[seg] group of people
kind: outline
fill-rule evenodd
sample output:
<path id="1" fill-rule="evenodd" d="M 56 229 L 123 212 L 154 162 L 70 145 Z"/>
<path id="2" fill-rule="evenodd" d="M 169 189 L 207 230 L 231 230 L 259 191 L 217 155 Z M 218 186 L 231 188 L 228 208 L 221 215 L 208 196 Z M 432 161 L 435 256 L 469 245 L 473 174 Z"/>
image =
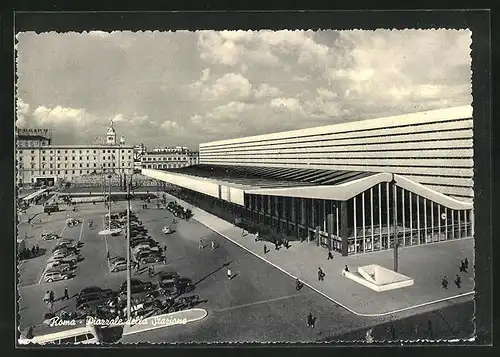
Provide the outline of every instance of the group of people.
<path id="1" fill-rule="evenodd" d="M 461 261 L 459 268 L 459 272 L 462 273 L 462 272 L 467 273 L 468 271 L 468 267 L 469 263 L 467 257 L 465 257 L 465 259 Z M 462 280 L 459 274 L 457 274 L 455 279 L 454 282 L 456 286 L 460 289 L 461 288 Z M 441 283 L 443 288 L 447 290 L 449 283 L 447 277 L 448 276 L 444 276 Z"/>
<path id="2" fill-rule="evenodd" d="M 40 250 L 38 244 L 36 244 L 30 249 L 29 249 L 25 247 L 19 254 L 21 258 L 32 258 L 38 256 Z"/>
<path id="3" fill-rule="evenodd" d="M 49 308 L 49 312 L 53 313 L 53 305 L 55 301 L 55 295 L 54 291 L 50 290 L 47 290 L 44 295 L 43 300 L 48 306 Z M 70 299 L 68 289 L 66 286 L 64 290 L 64 295 L 59 299 L 61 300 L 68 300 Z"/>

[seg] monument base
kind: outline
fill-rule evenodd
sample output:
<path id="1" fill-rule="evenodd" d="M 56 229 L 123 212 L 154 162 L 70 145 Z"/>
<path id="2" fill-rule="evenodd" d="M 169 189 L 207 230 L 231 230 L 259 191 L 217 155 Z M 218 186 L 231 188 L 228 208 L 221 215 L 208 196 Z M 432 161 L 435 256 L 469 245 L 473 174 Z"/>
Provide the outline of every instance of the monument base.
<path id="1" fill-rule="evenodd" d="M 357 272 L 349 272 L 343 271 L 342 274 L 347 278 L 378 292 L 393 290 L 413 285 L 414 281 L 413 279 L 404 275 L 378 265 L 377 264 L 370 265 L 359 267 Z"/>

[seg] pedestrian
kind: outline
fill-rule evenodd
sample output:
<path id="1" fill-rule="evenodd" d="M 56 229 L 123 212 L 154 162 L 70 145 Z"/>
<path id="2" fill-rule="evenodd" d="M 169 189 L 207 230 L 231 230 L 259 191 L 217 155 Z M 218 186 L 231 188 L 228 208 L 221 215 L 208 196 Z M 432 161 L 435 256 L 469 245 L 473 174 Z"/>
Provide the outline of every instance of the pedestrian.
<path id="1" fill-rule="evenodd" d="M 373 339 L 374 341 L 372 334 L 373 329 L 372 328 L 370 329 L 366 332 L 365 338 L 365 342 L 368 343 L 373 343 Z"/>
<path id="2" fill-rule="evenodd" d="M 333 255 L 331 249 L 330 251 L 329 249 L 328 254 L 327 260 L 333 259 Z"/>
<path id="3" fill-rule="evenodd" d="M 49 293 L 49 302 L 53 303 L 55 300 L 55 296 L 53 291 L 51 290 Z"/>
<path id="4" fill-rule="evenodd" d="M 444 276 L 442 280 L 442 287 L 445 289 L 447 289 L 448 285 L 448 281 L 446 276 Z"/>
<path id="5" fill-rule="evenodd" d="M 167 263 L 167 258 L 165 253 L 163 260 L 165 266 Z"/>
<path id="6" fill-rule="evenodd" d="M 393 324 L 391 324 L 389 329 L 390 329 L 391 340 L 393 341 L 397 340 L 396 339 L 395 329 Z"/>
<path id="7" fill-rule="evenodd" d="M 40 254 L 39 253 L 39 246 L 37 243 L 35 246 L 36 255 Z"/>
<path id="8" fill-rule="evenodd" d="M 267 251 L 267 246 L 268 245 L 264 244 L 264 254 L 267 254 L 268 249 Z"/>
<path id="9" fill-rule="evenodd" d="M 229 267 L 227 270 L 227 275 L 229 280 L 231 280 L 232 274 L 231 270 L 230 269 Z"/>
<path id="10" fill-rule="evenodd" d="M 299 291 L 300 291 L 300 290 L 302 286 L 302 284 L 298 278 L 296 280 L 296 290 Z"/>
<path id="11" fill-rule="evenodd" d="M 31 251 L 33 258 L 36 254 L 36 249 L 34 245 L 31 250 Z"/>
<path id="12" fill-rule="evenodd" d="M 259 236 L 259 232 L 256 232 L 255 237 L 255 242 L 258 242 L 260 240 Z"/>
<path id="13" fill-rule="evenodd" d="M 199 241 L 199 249 L 203 249 L 204 248 L 203 241 L 201 238 Z"/>
<path id="14" fill-rule="evenodd" d="M 349 269 L 347 265 L 345 265 L 344 271 L 347 272 L 349 272 Z"/>
<path id="15" fill-rule="evenodd" d="M 44 295 L 43 300 L 47 305 L 50 301 L 50 291 L 46 291 L 46 292 Z"/>
<path id="16" fill-rule="evenodd" d="M 246 232 L 244 228 L 243 228 L 241 232 L 241 236 L 244 237 L 246 236 Z"/>
<path id="17" fill-rule="evenodd" d="M 212 251 L 215 250 L 215 243 L 213 240 L 211 243 L 211 249 Z"/>
<path id="18" fill-rule="evenodd" d="M 457 274 L 455 281 L 455 283 L 458 289 L 459 288 L 460 290 L 461 286 L 461 279 L 459 275 Z"/>
<path id="19" fill-rule="evenodd" d="M 309 328 L 315 327 L 313 325 L 313 317 L 311 312 L 309 312 L 307 316 L 307 324 Z"/>
<path id="20" fill-rule="evenodd" d="M 51 313 L 52 315 L 53 311 L 53 301 L 49 301 L 48 305 L 49 313 Z"/>
<path id="21" fill-rule="evenodd" d="M 318 269 L 318 279 L 319 281 L 323 281 L 324 279 L 325 274 L 321 268 L 320 266 Z"/>
<path id="22" fill-rule="evenodd" d="M 465 265 L 465 268 L 468 269 L 469 263 L 467 258 L 466 256 L 464 261 Z"/>
<path id="23" fill-rule="evenodd" d="M 64 292 L 63 300 L 69 300 L 69 296 L 68 289 L 69 288 L 65 287 Z"/>
<path id="24" fill-rule="evenodd" d="M 459 267 L 459 272 L 466 272 L 465 265 L 464 261 L 461 261 L 461 263 Z"/>
<path id="25" fill-rule="evenodd" d="M 24 234 L 24 239 L 27 239 L 28 238 L 27 233 L 26 231 Z"/>

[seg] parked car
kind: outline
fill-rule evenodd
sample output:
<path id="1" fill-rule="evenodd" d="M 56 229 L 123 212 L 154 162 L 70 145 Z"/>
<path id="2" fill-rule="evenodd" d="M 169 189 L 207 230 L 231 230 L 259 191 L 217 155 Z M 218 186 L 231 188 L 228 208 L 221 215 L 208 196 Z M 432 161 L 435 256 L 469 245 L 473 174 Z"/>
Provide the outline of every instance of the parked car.
<path id="1" fill-rule="evenodd" d="M 49 263 L 47 263 L 46 267 L 47 271 L 50 270 L 70 271 L 75 270 L 76 268 L 73 264 L 60 261 L 53 261 Z"/>
<path id="2" fill-rule="evenodd" d="M 152 239 L 151 238 L 148 238 L 144 239 L 132 240 L 130 246 L 133 248 L 140 245 L 148 245 L 152 247 L 158 246 L 158 243 Z"/>
<path id="3" fill-rule="evenodd" d="M 149 281 L 143 281 L 136 279 L 131 279 L 131 288 L 132 290 L 137 292 L 146 291 L 151 291 L 155 289 L 155 286 Z M 120 292 L 122 292 L 126 293 L 127 289 L 127 283 L 126 281 L 121 285 L 120 290 Z"/>
<path id="4" fill-rule="evenodd" d="M 171 234 L 175 232 L 176 231 L 174 227 L 170 226 L 164 226 L 162 229 L 162 233 L 167 234 Z"/>
<path id="5" fill-rule="evenodd" d="M 48 262 L 53 261 L 58 261 L 75 263 L 79 261 L 82 258 L 78 255 L 74 254 L 67 254 L 62 252 L 58 252 L 51 257 Z"/>
<path id="6" fill-rule="evenodd" d="M 91 305 L 98 305 L 106 302 L 115 297 L 115 293 L 110 289 L 106 289 L 99 292 L 88 293 L 84 295 L 78 297 L 76 301 L 76 305 L 77 309 L 83 308 L 87 307 Z"/>
<path id="7" fill-rule="evenodd" d="M 60 238 L 57 234 L 53 233 L 42 233 L 41 235 L 41 239 L 45 241 L 50 240 L 54 240 Z"/>
<path id="8" fill-rule="evenodd" d="M 59 210 L 59 206 L 56 204 L 49 204 L 44 206 L 44 212 L 47 213 L 58 212 Z"/>
<path id="9" fill-rule="evenodd" d="M 158 282 L 161 287 L 164 283 L 175 282 L 175 280 L 179 278 L 179 274 L 176 272 L 168 272 L 163 271 L 158 274 Z"/>
<path id="10" fill-rule="evenodd" d="M 65 271 L 65 272 L 57 270 L 48 270 L 44 275 L 44 281 L 48 283 L 61 280 L 67 280 L 75 276 L 73 273 L 69 271 Z"/>
<path id="11" fill-rule="evenodd" d="M 145 251 L 147 252 L 142 252 L 137 255 L 137 259 L 143 264 L 155 262 L 160 262 L 164 259 L 163 255 L 159 252 L 155 251 Z"/>
<path id="12" fill-rule="evenodd" d="M 116 272 L 120 271 L 127 270 L 127 261 L 117 260 L 110 264 L 110 271 L 112 272 Z"/>
<path id="13" fill-rule="evenodd" d="M 52 253 L 54 253 L 58 251 L 66 251 L 76 254 L 80 251 L 79 250 L 76 246 L 68 244 L 59 244 L 55 247 L 53 248 Z"/>

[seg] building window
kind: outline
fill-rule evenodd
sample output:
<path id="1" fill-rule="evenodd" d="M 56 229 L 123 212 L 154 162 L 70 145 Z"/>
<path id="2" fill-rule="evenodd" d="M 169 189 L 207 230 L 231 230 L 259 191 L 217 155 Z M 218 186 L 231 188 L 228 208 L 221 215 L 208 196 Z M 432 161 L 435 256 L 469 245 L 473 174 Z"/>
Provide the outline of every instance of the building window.
<path id="1" fill-rule="evenodd" d="M 96 150 L 93 150 L 93 153 L 96 154 Z"/>
<path id="2" fill-rule="evenodd" d="M 93 166 L 96 167 L 96 163 L 94 163 Z"/>
<path id="3" fill-rule="evenodd" d="M 89 167 L 89 163 L 87 163 L 86 165 L 87 169 Z"/>
<path id="4" fill-rule="evenodd" d="M 60 164 L 57 164 L 57 168 L 60 168 Z"/>
<path id="5" fill-rule="evenodd" d="M 45 171 L 42 171 L 42 174 L 45 175 Z"/>
<path id="6" fill-rule="evenodd" d="M 45 154 L 47 152 L 44 150 L 42 150 L 42 154 Z"/>
<path id="7" fill-rule="evenodd" d="M 53 174 L 53 171 L 51 169 L 50 174 Z"/>
<path id="8" fill-rule="evenodd" d="M 72 170 L 72 173 L 75 174 L 75 170 Z"/>
<path id="9" fill-rule="evenodd" d="M 50 164 L 50 168 L 53 168 L 53 164 Z"/>
<path id="10" fill-rule="evenodd" d="M 80 169 L 82 166 L 81 162 L 79 165 Z"/>
<path id="11" fill-rule="evenodd" d="M 65 155 L 64 160 L 67 161 L 68 159 L 67 155 L 66 157 Z"/>
<path id="12" fill-rule="evenodd" d="M 45 157 L 42 157 L 42 160 L 45 161 Z"/>
<path id="13" fill-rule="evenodd" d="M 60 150 L 57 150 L 58 155 L 60 152 Z"/>
<path id="14" fill-rule="evenodd" d="M 67 152 L 68 154 L 68 150 L 64 150 L 65 155 Z"/>
<path id="15" fill-rule="evenodd" d="M 52 161 L 53 159 L 52 155 L 50 158 L 49 156 L 49 161 Z"/>
<path id="16" fill-rule="evenodd" d="M 73 162 L 75 160 L 75 156 L 73 156 L 72 158 Z"/>
<path id="17" fill-rule="evenodd" d="M 65 174 L 68 174 L 68 170 L 65 170 Z"/>
<path id="18" fill-rule="evenodd" d="M 73 162 L 71 167 L 74 168 L 75 166 L 75 164 Z"/>
<path id="19" fill-rule="evenodd" d="M 33 150 L 31 150 L 31 154 L 34 154 L 36 152 Z"/>
<path id="20" fill-rule="evenodd" d="M 83 160 L 83 158 L 84 157 L 80 156 L 79 160 Z"/>
<path id="21" fill-rule="evenodd" d="M 82 152 L 82 150 L 79 150 L 80 155 Z"/>

